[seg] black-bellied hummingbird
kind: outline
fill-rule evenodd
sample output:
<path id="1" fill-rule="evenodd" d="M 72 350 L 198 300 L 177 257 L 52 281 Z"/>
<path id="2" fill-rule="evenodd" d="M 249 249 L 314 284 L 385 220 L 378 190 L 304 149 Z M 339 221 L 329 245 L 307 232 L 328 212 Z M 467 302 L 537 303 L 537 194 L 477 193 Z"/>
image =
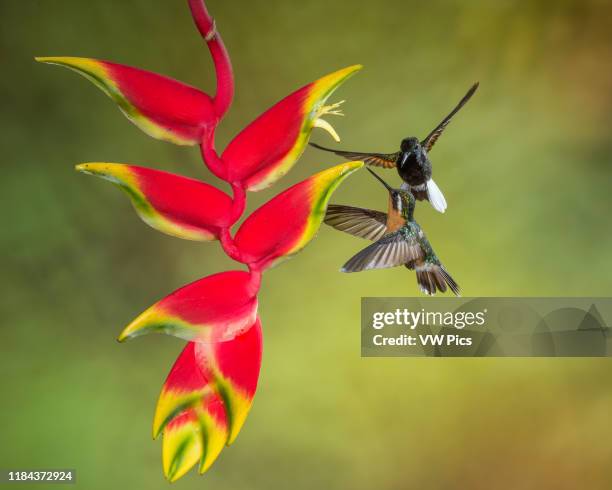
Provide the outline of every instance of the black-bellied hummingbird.
<path id="1" fill-rule="evenodd" d="M 372 153 L 337 150 L 310 143 L 310 145 L 321 150 L 328 151 L 351 160 L 363 160 L 367 165 L 387 168 L 396 168 L 400 176 L 410 187 L 412 194 L 419 200 L 428 199 L 436 210 L 443 213 L 447 209 L 447 204 L 443 194 L 432 178 L 432 167 L 428 154 L 455 114 L 466 104 L 476 91 L 479 85 L 478 81 L 469 90 L 457 105 L 426 138 L 421 141 L 415 137 L 407 137 L 401 141 L 400 150 L 394 153 Z"/>

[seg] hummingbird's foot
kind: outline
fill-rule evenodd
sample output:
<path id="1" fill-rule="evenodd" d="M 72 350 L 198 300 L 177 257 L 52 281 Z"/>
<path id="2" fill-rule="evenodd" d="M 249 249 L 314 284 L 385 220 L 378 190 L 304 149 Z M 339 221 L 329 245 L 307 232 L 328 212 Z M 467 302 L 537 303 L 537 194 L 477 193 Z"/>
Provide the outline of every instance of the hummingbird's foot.
<path id="1" fill-rule="evenodd" d="M 342 101 L 329 105 L 324 105 L 319 108 L 316 116 L 314 122 L 314 126 L 322 129 L 328 132 L 336 142 L 340 142 L 340 137 L 330 123 L 320 118 L 325 115 L 331 115 L 344 116 L 341 109 L 338 108 L 346 101 L 342 100 Z"/>

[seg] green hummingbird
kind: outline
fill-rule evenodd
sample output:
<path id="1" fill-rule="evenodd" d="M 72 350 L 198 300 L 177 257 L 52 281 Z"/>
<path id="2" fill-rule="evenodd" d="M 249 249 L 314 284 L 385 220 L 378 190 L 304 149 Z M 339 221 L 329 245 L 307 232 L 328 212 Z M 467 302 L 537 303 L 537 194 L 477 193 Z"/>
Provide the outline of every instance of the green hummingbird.
<path id="1" fill-rule="evenodd" d="M 460 296 L 460 288 L 441 263 L 420 226 L 414 219 L 416 199 L 409 187 L 404 184 L 401 189 L 394 189 L 374 172 L 367 168 L 370 173 L 385 186 L 389 195 L 388 213 L 343 205 L 329 205 L 324 221 L 328 225 L 355 236 L 368 239 L 376 242 L 359 252 L 347 261 L 341 269 L 342 272 L 359 272 L 364 270 L 390 268 L 403 265 L 411 270 L 415 270 L 418 284 L 423 293 L 433 295 L 437 291 L 446 292 L 448 287 L 455 295 Z"/>
<path id="2" fill-rule="evenodd" d="M 372 153 L 338 150 L 311 143 L 309 144 L 318 149 L 334 153 L 347 159 L 364 161 L 367 165 L 388 168 L 396 168 L 403 181 L 409 185 L 414 196 L 419 200 L 428 200 L 437 211 L 444 213 L 447 207 L 447 203 L 442 192 L 432 178 L 432 167 L 428 154 L 453 117 L 467 103 L 477 90 L 479 84 L 475 83 L 450 113 L 421 141 L 414 136 L 405 138 L 401 141 L 399 151 L 392 153 Z"/>

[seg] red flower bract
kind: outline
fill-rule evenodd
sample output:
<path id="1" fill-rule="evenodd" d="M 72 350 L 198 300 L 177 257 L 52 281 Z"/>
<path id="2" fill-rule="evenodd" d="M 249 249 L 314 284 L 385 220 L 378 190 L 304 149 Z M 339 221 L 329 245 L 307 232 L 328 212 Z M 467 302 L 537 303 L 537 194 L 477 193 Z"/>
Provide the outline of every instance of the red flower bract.
<path id="1" fill-rule="evenodd" d="M 213 101 L 206 93 L 170 78 L 147 71 L 115 63 L 87 58 L 63 57 L 39 57 L 36 61 L 64 66 L 73 70 L 88 79 L 115 101 L 127 118 L 152 137 L 181 145 L 193 145 L 199 143 L 206 128 L 217 126 L 220 116 L 215 109 Z"/>
<path id="2" fill-rule="evenodd" d="M 217 457 L 225 445 L 231 444 L 243 423 L 250 409 L 257 385 L 261 362 L 262 344 L 261 324 L 258 318 L 251 327 L 231 341 L 212 344 L 188 343 L 179 356 L 168 376 L 160 394 L 154 421 L 153 431 L 154 437 L 163 431 L 163 464 L 166 475 L 173 482 L 199 462 L 200 473 L 206 471 Z"/>
<path id="3" fill-rule="evenodd" d="M 212 186 L 200 181 L 165 172 L 132 165 L 105 163 L 85 163 L 77 166 L 78 171 L 103 178 L 116 184 L 123 189 L 130 198 L 136 211 L 145 222 L 155 229 L 180 238 L 205 241 L 217 239 L 221 230 L 231 224 L 232 199 L 226 194 Z"/>
<path id="4" fill-rule="evenodd" d="M 118 337 L 121 341 L 152 332 L 169 334 L 189 341 L 172 368 L 160 394 L 153 425 L 154 438 L 163 433 L 162 458 L 164 475 L 173 482 L 198 463 L 200 473 L 207 470 L 225 446 L 234 441 L 243 425 L 255 395 L 261 362 L 262 336 L 257 297 L 261 282 L 262 271 L 301 250 L 316 234 L 321 224 L 331 194 L 346 177 L 363 166 L 363 162 L 349 162 L 322 171 L 280 193 L 247 218 L 233 238 L 230 230 L 245 210 L 246 191 L 257 191 L 272 184 L 290 170 L 304 150 L 313 128 L 322 128 L 338 139 L 336 132 L 321 116 L 338 114 L 338 104 L 326 105 L 327 99 L 338 86 L 360 68 L 358 64 L 332 73 L 295 91 L 262 114 L 238 134 L 219 157 L 214 147 L 215 128 L 232 103 L 234 87 L 231 63 L 217 29 L 202 0 L 188 0 L 194 20 L 211 53 L 217 76 L 216 94 L 213 98 L 198 89 L 160 75 L 114 63 L 84 58 L 36 58 L 40 61 L 66 66 L 87 78 L 112 98 L 131 121 L 151 136 L 178 144 L 199 145 L 205 162 L 214 174 L 232 185 L 233 198 L 209 184 L 181 176 L 133 165 L 106 163 L 87 163 L 78 165 L 77 170 L 109 180 L 126 192 L 139 216 L 149 225 L 164 233 L 186 239 L 205 241 L 218 239 L 227 255 L 248 266 L 248 271 L 225 271 L 205 277 L 173 292 L 150 307 L 129 324 Z"/>
<path id="5" fill-rule="evenodd" d="M 262 270 L 271 266 L 280 259 L 288 257 L 300 251 L 315 235 L 322 223 L 330 196 L 340 183 L 353 172 L 363 166 L 363 162 L 351 162 L 341 164 L 321 172 L 295 185 L 278 195 L 251 214 L 236 233 L 235 243 L 240 252 L 243 261 L 256 269 Z"/>
<path id="6" fill-rule="evenodd" d="M 251 273 L 243 271 L 226 271 L 203 278 L 179 289 L 156 303 L 140 315 L 124 329 L 119 337 L 120 341 L 153 332 L 171 335 L 188 340 L 210 343 L 228 341 L 246 330 L 255 320 L 257 312 L 257 293 L 259 288 L 260 272 Z"/>
<path id="7" fill-rule="evenodd" d="M 305 86 L 285 98 L 266 111 L 239 133 L 230 143 L 221 156 L 228 168 L 227 181 L 238 182 L 246 189 L 256 191 L 269 186 L 289 171 L 303 152 L 312 129 L 317 125 L 321 126 L 323 120 L 319 118 L 326 114 L 339 112 L 332 110 L 337 106 L 326 106 L 325 102 L 339 85 L 361 68 L 359 64 L 335 72 Z M 329 130 L 330 126 L 326 123 L 325 128 Z"/>

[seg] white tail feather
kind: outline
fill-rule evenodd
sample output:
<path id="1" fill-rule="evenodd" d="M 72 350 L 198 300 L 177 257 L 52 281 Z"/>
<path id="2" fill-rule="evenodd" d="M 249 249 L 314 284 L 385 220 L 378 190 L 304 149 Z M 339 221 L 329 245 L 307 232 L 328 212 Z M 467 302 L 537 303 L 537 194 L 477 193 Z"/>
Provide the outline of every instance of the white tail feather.
<path id="1" fill-rule="evenodd" d="M 440 213 L 444 213 L 447 207 L 447 203 L 441 191 L 432 178 L 427 181 L 427 190 L 428 198 L 433 208 L 440 212 Z"/>

